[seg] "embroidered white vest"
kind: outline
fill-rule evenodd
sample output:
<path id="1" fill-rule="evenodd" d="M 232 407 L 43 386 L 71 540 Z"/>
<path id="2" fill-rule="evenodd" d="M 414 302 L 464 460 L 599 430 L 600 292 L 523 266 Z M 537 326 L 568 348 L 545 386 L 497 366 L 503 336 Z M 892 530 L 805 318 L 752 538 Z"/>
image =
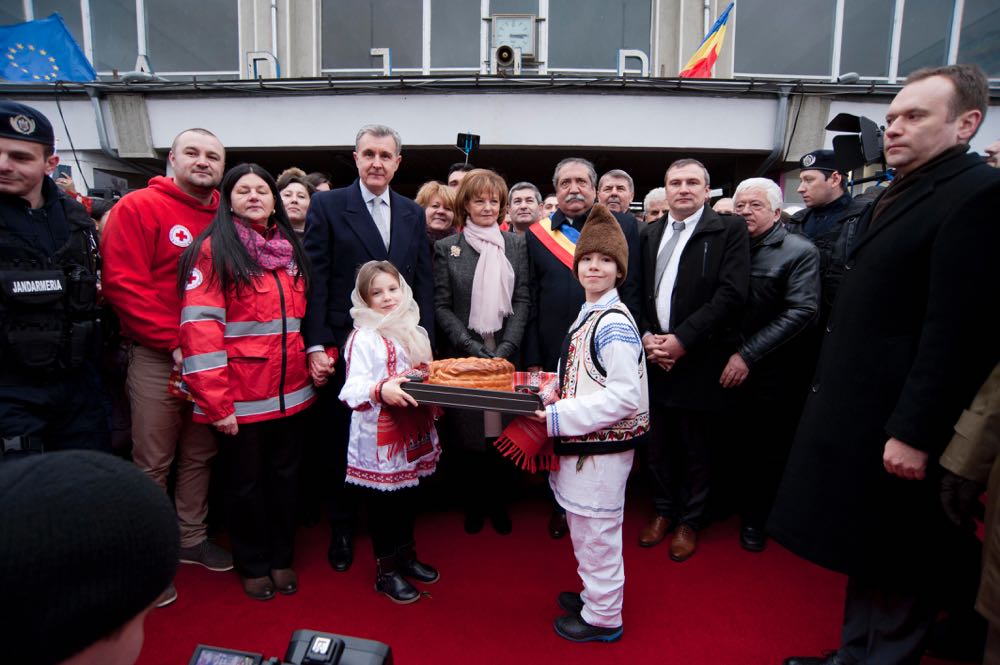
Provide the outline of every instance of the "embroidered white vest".
<path id="1" fill-rule="evenodd" d="M 595 346 L 593 342 L 598 323 L 607 312 L 615 310 L 625 315 L 633 327 L 637 327 L 631 314 L 623 303 L 619 302 L 607 308 L 593 311 L 572 335 L 569 344 L 561 391 L 563 398 L 580 397 L 604 389 L 606 382 L 606 373 L 594 356 Z M 559 438 L 562 445 L 570 445 L 578 443 L 621 442 L 636 438 L 649 430 L 650 417 L 649 412 L 648 383 L 645 379 L 646 369 L 644 354 L 640 353 L 636 359 L 636 370 L 640 375 L 641 394 L 640 403 L 636 412 L 609 427 L 585 435 Z"/>

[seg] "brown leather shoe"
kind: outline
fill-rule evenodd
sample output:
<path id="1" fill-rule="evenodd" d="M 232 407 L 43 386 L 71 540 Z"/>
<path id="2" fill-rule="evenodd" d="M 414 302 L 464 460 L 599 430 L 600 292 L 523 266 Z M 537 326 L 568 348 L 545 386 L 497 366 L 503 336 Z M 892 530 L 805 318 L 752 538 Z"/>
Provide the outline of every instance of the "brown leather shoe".
<path id="1" fill-rule="evenodd" d="M 663 541 L 672 524 L 671 518 L 657 515 L 648 522 L 639 533 L 639 545 L 643 547 L 651 547 L 656 545 Z"/>
<path id="2" fill-rule="evenodd" d="M 695 553 L 697 541 L 697 532 L 687 524 L 683 524 L 677 529 L 670 545 L 669 554 L 670 558 L 677 562 L 683 562 Z"/>
<path id="3" fill-rule="evenodd" d="M 289 568 L 273 569 L 270 572 L 270 578 L 273 582 L 276 591 L 285 595 L 290 595 L 295 593 L 298 588 L 298 583 L 297 576 L 293 569 Z"/>
<path id="4" fill-rule="evenodd" d="M 242 578 L 243 589 L 248 596 L 254 599 L 264 601 L 272 599 L 275 594 L 275 588 L 271 579 L 267 575 L 262 577 L 248 578 Z"/>

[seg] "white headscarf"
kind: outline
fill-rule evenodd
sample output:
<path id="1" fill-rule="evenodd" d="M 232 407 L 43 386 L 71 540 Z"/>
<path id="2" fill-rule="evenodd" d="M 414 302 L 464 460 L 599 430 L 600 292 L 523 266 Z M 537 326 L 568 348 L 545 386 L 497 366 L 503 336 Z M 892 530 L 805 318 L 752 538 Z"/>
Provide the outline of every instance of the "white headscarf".
<path id="1" fill-rule="evenodd" d="M 370 308 L 363 300 L 356 285 L 351 295 L 353 306 L 350 311 L 355 327 L 373 329 L 385 337 L 401 344 L 406 351 L 412 367 L 433 360 L 428 334 L 419 324 L 420 316 L 419 307 L 412 297 L 412 290 L 400 274 L 399 278 L 401 297 L 401 301 L 394 309 L 384 316 Z"/>

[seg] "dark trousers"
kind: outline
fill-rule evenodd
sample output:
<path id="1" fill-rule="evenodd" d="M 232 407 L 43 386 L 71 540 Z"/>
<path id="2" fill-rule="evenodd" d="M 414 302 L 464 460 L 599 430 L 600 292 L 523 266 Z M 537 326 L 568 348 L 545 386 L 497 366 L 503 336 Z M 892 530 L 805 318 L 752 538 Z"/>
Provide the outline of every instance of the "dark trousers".
<path id="1" fill-rule="evenodd" d="M 652 479 L 652 486 L 655 512 L 659 515 L 670 518 L 679 524 L 686 524 L 697 530 L 704 526 L 709 487 L 710 423 L 712 413 L 654 405 L 651 410 L 652 420 L 648 448 L 648 464 Z"/>
<path id="2" fill-rule="evenodd" d="M 791 396 L 756 385 L 748 384 L 737 389 L 728 429 L 730 439 L 724 449 L 731 452 L 731 459 L 726 462 L 736 465 L 732 475 L 737 485 L 737 497 L 740 516 L 744 525 L 763 529 L 771 510 L 791 446 L 800 413 Z"/>
<path id="3" fill-rule="evenodd" d="M 0 439 L 7 439 L 0 448 L 0 463 L 4 457 L 15 457 L 34 452 L 82 449 L 110 452 L 111 448 L 105 407 L 103 403 L 100 378 L 96 367 L 86 366 L 79 369 L 60 372 L 48 378 L 9 372 L 0 373 Z M 7 454 L 3 454 L 3 449 L 9 449 Z"/>
<path id="4" fill-rule="evenodd" d="M 352 492 L 367 508 L 369 530 L 371 534 L 374 556 L 378 558 L 393 556 L 399 547 L 414 542 L 414 526 L 418 499 L 417 488 L 408 488 L 391 491 L 386 491 L 352 486 Z"/>
<path id="5" fill-rule="evenodd" d="M 461 507 L 466 514 L 483 516 L 506 513 L 510 504 L 516 477 L 516 467 L 502 456 L 488 441 L 485 447 L 482 451 L 455 446 L 448 452 L 457 459 L 456 467 L 460 476 Z"/>
<path id="6" fill-rule="evenodd" d="M 845 663 L 857 663 L 861 665 L 919 665 L 924 651 L 926 640 L 936 614 L 937 606 L 932 591 L 902 590 L 889 588 L 874 580 L 851 576 L 847 583 L 841 644 L 838 655 Z"/>
<path id="7" fill-rule="evenodd" d="M 302 414 L 250 424 L 240 424 L 236 436 L 218 435 L 226 477 L 226 509 L 235 569 L 243 577 L 264 577 L 273 569 L 288 568 L 292 565 L 295 528 L 295 508 L 300 457 Z"/>

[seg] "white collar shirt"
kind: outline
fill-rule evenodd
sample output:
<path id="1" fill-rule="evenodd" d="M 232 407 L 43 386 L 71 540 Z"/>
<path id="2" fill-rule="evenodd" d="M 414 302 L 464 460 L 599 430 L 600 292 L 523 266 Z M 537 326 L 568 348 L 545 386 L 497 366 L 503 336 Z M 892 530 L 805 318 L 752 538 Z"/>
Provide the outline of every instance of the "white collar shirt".
<path id="1" fill-rule="evenodd" d="M 686 245 L 692 236 L 704 212 L 704 206 L 686 219 L 678 220 L 669 212 L 665 220 L 665 230 L 661 239 L 657 254 L 662 250 L 674 233 L 681 233 L 664 272 L 659 290 L 656 297 L 656 311 L 661 330 L 665 332 L 671 332 L 670 324 L 672 296 L 678 274 L 680 259 Z M 681 231 L 675 231 L 672 226 L 675 221 L 681 221 L 685 223 L 685 228 Z"/>

